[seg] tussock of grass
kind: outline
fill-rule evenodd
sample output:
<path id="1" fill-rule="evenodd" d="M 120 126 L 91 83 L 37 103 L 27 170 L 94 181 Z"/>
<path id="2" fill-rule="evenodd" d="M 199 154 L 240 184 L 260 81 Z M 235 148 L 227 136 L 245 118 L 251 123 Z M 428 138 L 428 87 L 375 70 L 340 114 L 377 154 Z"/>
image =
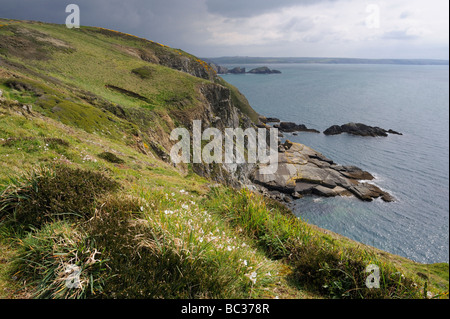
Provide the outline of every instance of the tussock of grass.
<path id="1" fill-rule="evenodd" d="M 47 224 L 41 229 L 30 232 L 20 243 L 20 247 L 13 259 L 11 272 L 17 279 L 25 284 L 23 288 L 35 298 L 66 299 L 76 299 L 94 296 L 102 291 L 104 270 L 102 254 L 95 247 L 83 231 L 64 221 L 59 221 L 54 223 Z M 80 276 L 75 280 L 73 271 L 79 271 Z"/>
<path id="2" fill-rule="evenodd" d="M 147 79 L 151 78 L 152 72 L 153 72 L 152 68 L 151 68 L 147 66 L 143 66 L 132 70 L 132 73 L 137 75 L 142 79 Z"/>

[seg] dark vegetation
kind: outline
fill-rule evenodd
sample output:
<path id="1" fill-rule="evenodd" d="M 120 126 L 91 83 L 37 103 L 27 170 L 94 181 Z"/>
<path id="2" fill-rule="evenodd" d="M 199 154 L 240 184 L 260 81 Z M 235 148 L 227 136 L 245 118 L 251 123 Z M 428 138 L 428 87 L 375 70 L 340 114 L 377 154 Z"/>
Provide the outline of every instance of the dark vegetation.
<path id="1" fill-rule="evenodd" d="M 113 153 L 109 152 L 103 152 L 98 155 L 98 156 L 103 159 L 111 163 L 120 164 L 122 164 L 126 162 Z"/>
<path id="2" fill-rule="evenodd" d="M 0 212 L 2 219 L 8 218 L 14 223 L 31 227 L 41 227 L 46 223 L 53 222 L 57 220 L 68 218 L 90 218 L 95 210 L 95 203 L 98 196 L 108 192 L 118 190 L 119 184 L 108 177 L 98 172 L 88 171 L 80 169 L 76 169 L 65 166 L 57 166 L 53 169 L 36 169 L 28 176 L 24 178 L 16 178 L 12 179 L 10 184 L 2 193 L 0 197 Z"/>

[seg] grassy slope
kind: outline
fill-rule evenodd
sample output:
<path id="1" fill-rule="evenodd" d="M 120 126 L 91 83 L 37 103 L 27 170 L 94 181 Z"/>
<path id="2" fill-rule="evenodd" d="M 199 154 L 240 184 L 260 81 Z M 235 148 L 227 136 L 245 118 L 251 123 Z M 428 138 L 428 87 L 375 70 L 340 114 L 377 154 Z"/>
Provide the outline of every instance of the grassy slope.
<path id="1" fill-rule="evenodd" d="M 24 176 L 40 165 L 64 164 L 73 167 L 102 172 L 123 185 L 118 194 L 97 198 L 97 207 L 122 207 L 121 212 L 128 209 L 124 203 L 117 203 L 113 198 L 131 198 L 139 206 L 129 208 L 134 214 L 123 217 L 130 225 L 125 234 L 137 230 L 139 258 L 151 264 L 154 256 L 174 261 L 164 269 L 181 269 L 200 290 L 176 286 L 177 273 L 155 273 L 174 286 L 161 286 L 160 291 L 146 291 L 147 296 L 173 297 L 178 291 L 180 296 L 240 298 L 317 298 L 323 296 L 322 292 L 307 285 L 295 276 L 302 264 L 290 256 L 298 254 L 290 239 L 307 233 L 304 243 L 315 249 L 337 250 L 345 261 L 368 253 L 365 263 L 375 260 L 392 265 L 423 287 L 424 281 L 416 274 L 421 273 L 429 277 L 428 288 L 436 294 L 448 291 L 448 265 L 423 265 L 361 245 L 350 240 L 285 216 L 285 209 L 256 196 L 230 190 L 211 190 L 207 181 L 190 172 L 182 173 L 154 156 L 145 141 L 147 135 L 169 130 L 170 109 L 187 111 L 202 105 L 197 87 L 209 81 L 158 64 L 146 62 L 134 55 L 139 49 L 196 59 L 184 52 L 130 36 L 94 28 L 68 30 L 64 26 L 5 20 L 0 20 L 0 35 L 5 43 L 15 43 L 16 39 L 25 39 L 36 60 L 14 50 L 14 45 L 0 45 L 0 57 L 6 57 L 7 63 L 0 65 L 0 88 L 7 99 L 0 107 L 0 181 L 5 189 L 11 182 L 11 177 Z M 110 259 L 122 254 L 128 244 L 111 246 L 111 238 L 88 233 L 94 229 L 105 229 L 110 211 L 100 209 L 101 221 L 88 223 L 72 220 L 59 221 L 34 232 L 11 226 L 3 215 L 0 228 L 2 255 L 0 261 L 0 296 L 8 298 L 36 296 L 36 292 L 48 297 L 67 297 L 72 295 L 48 295 L 51 284 L 43 281 L 42 269 L 30 274 L 18 265 L 15 256 L 27 256 L 26 260 L 46 264 L 49 269 L 57 270 L 70 259 L 66 253 L 56 261 L 31 254 L 29 249 L 41 245 L 47 249 L 65 249 L 65 241 L 59 242 L 58 248 L 47 242 L 48 234 L 63 234 L 65 238 L 92 238 Z M 125 289 L 123 282 L 111 280 L 111 275 L 98 270 L 91 273 L 107 280 L 106 298 L 115 293 L 123 297 L 137 295 L 139 291 Z M 221 82 L 230 88 L 236 106 L 253 118 L 258 116 L 235 88 Z M 116 154 L 124 163 L 115 165 L 98 156 L 106 151 Z M 136 276 L 147 276 L 130 255 L 131 268 Z M 128 118 L 110 113 L 117 105 L 126 110 Z M 106 86 L 121 87 L 135 95 L 125 94 Z M 112 260 L 108 267 L 120 271 L 121 264 Z M 34 105 L 31 113 L 23 110 L 22 103 Z M 145 78 L 132 71 L 146 67 Z M 16 292 L 25 279 L 32 285 Z M 144 141 L 139 149 L 136 139 L 136 131 Z M 16 82 L 27 85 L 27 89 L 21 91 Z M 85 291 L 80 295 L 93 297 L 92 292 Z M 211 272 L 218 274 L 214 278 L 204 277 Z M 355 254 L 346 253 L 348 249 L 361 251 Z M 282 235 L 273 229 L 287 229 Z M 255 271 L 256 283 L 249 278 Z M 250 220 L 240 218 L 250 213 Z M 39 40 L 44 33 L 47 42 Z M 150 251 L 143 249 L 151 243 Z M 132 240 L 125 236 L 124 243 Z M 267 219 L 277 224 L 267 224 Z"/>

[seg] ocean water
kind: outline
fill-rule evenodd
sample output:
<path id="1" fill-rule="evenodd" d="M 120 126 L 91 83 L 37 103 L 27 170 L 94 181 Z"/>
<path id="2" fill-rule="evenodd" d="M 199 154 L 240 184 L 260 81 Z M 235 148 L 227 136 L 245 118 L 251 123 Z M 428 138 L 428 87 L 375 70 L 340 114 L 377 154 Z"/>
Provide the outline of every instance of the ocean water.
<path id="1" fill-rule="evenodd" d="M 449 262 L 449 66 L 310 64 L 277 64 L 268 67 L 280 70 L 283 74 L 263 75 L 222 75 L 224 79 L 238 88 L 247 98 L 254 109 L 260 114 L 302 124 L 323 131 L 332 125 L 358 122 L 402 132 L 403 136 L 392 135 L 376 138 L 345 135 L 327 136 L 323 134 L 301 133 L 297 136 L 285 134 L 286 138 L 310 146 L 341 165 L 354 165 L 370 172 L 376 177 L 375 184 L 391 193 L 397 200 L 393 203 L 386 203 L 380 200 L 364 202 L 354 198 L 324 198 L 308 196 L 296 201 L 291 205 L 295 214 L 310 223 L 331 230 L 363 243 L 424 263 Z M 246 67 L 250 69 L 261 65 L 232 65 Z"/>

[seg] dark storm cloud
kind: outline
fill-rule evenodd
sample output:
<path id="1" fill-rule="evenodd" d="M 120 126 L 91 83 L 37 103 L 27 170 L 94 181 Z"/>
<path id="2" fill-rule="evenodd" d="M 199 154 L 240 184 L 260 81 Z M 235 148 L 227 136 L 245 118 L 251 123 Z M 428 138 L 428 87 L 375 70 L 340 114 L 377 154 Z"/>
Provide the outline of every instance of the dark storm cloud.
<path id="1" fill-rule="evenodd" d="M 189 38 L 194 36 L 196 26 L 193 22 L 202 20 L 199 15 L 201 10 L 200 6 L 204 6 L 204 0 L 126 0 L 69 0 L 65 1 L 57 0 L 0 0 L 0 17 L 24 20 L 34 20 L 53 23 L 64 24 L 68 14 L 64 10 L 69 3 L 77 4 L 80 8 L 81 25 L 104 27 L 144 37 L 170 45 L 180 46 L 189 42 Z M 204 32 L 199 29 L 199 33 Z"/>
<path id="2" fill-rule="evenodd" d="M 138 20 L 145 19 L 145 15 L 152 12 L 156 13 L 165 9 L 165 7 L 184 2 L 180 0 L 167 0 L 163 1 L 153 0 L 130 0 L 126 1 L 118 0 L 69 0 L 65 1 L 57 0 L 16 0 L 12 1 L 8 0 L 0 0 L 0 17 L 28 20 L 39 20 L 47 22 L 60 23 L 65 23 L 66 16 L 65 9 L 68 4 L 76 4 L 80 7 L 82 22 L 83 25 L 115 24 L 122 26 L 133 25 Z M 173 6 L 174 13 L 176 13 L 177 6 Z"/>
<path id="3" fill-rule="evenodd" d="M 288 7 L 314 4 L 322 2 L 330 2 L 336 0 L 249 0 L 245 1 L 241 0 L 230 0 L 226 1 L 222 0 L 206 0 L 206 4 L 209 12 L 230 18 L 242 18 L 254 16 L 269 12 L 275 10 Z"/>
<path id="4" fill-rule="evenodd" d="M 21 20 L 35 20 L 56 23 L 64 23 L 65 19 L 65 8 L 70 2 L 66 3 L 62 1 L 50 0 L 43 0 L 39 1 L 31 0 L 18 0 L 12 1 L 4 0 L 0 0 L 0 17 Z"/>

